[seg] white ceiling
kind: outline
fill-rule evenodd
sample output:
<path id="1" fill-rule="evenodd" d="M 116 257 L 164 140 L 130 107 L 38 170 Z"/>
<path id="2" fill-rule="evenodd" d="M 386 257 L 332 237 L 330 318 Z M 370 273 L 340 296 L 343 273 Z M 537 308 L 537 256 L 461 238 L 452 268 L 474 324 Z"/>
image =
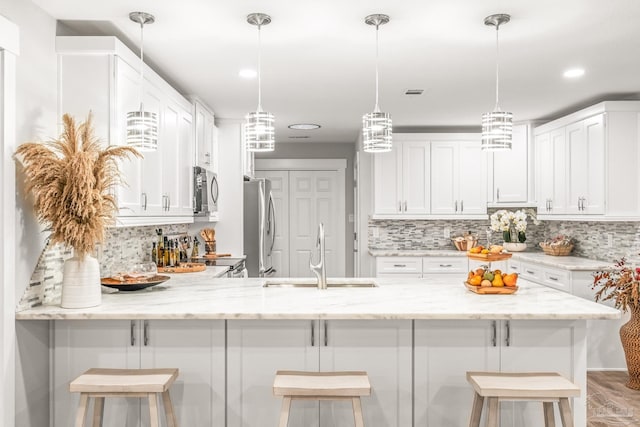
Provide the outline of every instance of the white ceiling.
<path id="1" fill-rule="evenodd" d="M 140 10 L 155 14 L 156 23 L 145 28 L 145 57 L 186 94 L 196 94 L 208 103 L 220 118 L 242 118 L 257 105 L 257 81 L 238 77 L 241 68 L 257 67 L 257 30 L 246 22 L 246 15 L 255 11 L 271 14 L 273 22 L 262 30 L 263 108 L 276 116 L 278 142 L 355 142 L 363 115 L 374 108 L 375 29 L 363 23 L 365 15 L 382 12 L 391 16 L 390 23 L 380 28 L 380 108 L 392 115 L 395 130 L 404 127 L 455 127 L 478 126 L 481 114 L 494 108 L 495 30 L 482 24 L 485 16 L 495 13 L 510 13 L 513 20 L 500 29 L 501 73 L 501 108 L 513 112 L 515 121 L 548 119 L 598 100 L 636 97 L 640 90 L 640 0 L 321 0 L 224 1 L 204 0 L 33 0 L 56 19 L 74 21 L 106 21 L 108 25 L 95 25 L 123 35 L 138 46 L 139 27 L 128 19 L 129 11 Z M 322 129 L 314 131 L 291 131 L 285 126 L 298 122 L 321 123 Z M 565 69 L 579 65 L 587 71 L 581 79 L 567 80 L 561 75 Z M 405 89 L 426 89 L 422 96 L 404 96 Z M 83 23 L 67 22 L 71 27 L 83 32 Z M 312 135 L 308 140 L 288 139 L 295 135 Z"/>

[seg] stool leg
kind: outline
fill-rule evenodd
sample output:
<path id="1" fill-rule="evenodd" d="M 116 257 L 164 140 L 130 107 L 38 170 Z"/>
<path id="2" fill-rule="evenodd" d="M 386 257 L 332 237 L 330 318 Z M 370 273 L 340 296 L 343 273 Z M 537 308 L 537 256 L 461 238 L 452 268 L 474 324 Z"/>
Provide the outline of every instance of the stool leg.
<path id="1" fill-rule="evenodd" d="M 569 403 L 568 398 L 559 398 L 559 404 L 561 419 L 563 427 L 574 427 L 573 418 L 571 408 Z"/>
<path id="2" fill-rule="evenodd" d="M 148 396 L 150 416 L 150 427 L 159 427 L 159 419 L 158 406 L 157 393 L 149 393 Z"/>
<path id="3" fill-rule="evenodd" d="M 355 397 L 353 398 L 352 399 L 352 404 L 354 415 L 354 419 L 355 427 L 364 427 L 364 423 L 360 397 Z"/>
<path id="4" fill-rule="evenodd" d="M 89 396 L 85 393 L 80 393 L 80 399 L 79 404 L 76 415 L 75 427 L 83 427 L 84 425 L 88 410 L 88 402 Z"/>
<path id="5" fill-rule="evenodd" d="M 93 416 L 92 427 L 102 427 L 103 419 L 105 397 L 94 397 L 94 405 Z"/>
<path id="6" fill-rule="evenodd" d="M 555 420 L 553 403 L 551 402 L 543 402 L 544 415 L 545 427 L 555 427 Z"/>
<path id="7" fill-rule="evenodd" d="M 291 397 L 289 396 L 284 396 L 283 398 L 280 416 L 279 427 L 287 427 L 288 423 L 290 409 L 291 403 Z"/>
<path id="8" fill-rule="evenodd" d="M 489 397 L 487 401 L 488 410 L 488 414 L 486 424 L 487 427 L 499 427 L 499 401 L 497 397 Z"/>
<path id="9" fill-rule="evenodd" d="M 175 415 L 170 397 L 168 390 L 162 393 L 163 403 L 163 407 L 164 405 L 167 427 L 178 427 L 177 421 Z"/>
<path id="10" fill-rule="evenodd" d="M 472 427 L 479 427 L 481 419 L 482 411 L 484 401 L 484 397 L 479 395 L 477 392 L 474 392 L 474 400 L 473 400 L 471 416 L 469 426 Z"/>

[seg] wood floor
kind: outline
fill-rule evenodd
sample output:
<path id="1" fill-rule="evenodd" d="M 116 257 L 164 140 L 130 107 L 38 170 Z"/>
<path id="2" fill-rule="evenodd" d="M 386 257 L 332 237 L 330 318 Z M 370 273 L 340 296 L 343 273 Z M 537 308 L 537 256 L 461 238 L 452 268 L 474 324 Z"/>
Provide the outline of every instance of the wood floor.
<path id="1" fill-rule="evenodd" d="M 640 391 L 630 389 L 625 386 L 628 376 L 625 371 L 592 371 L 587 373 L 587 427 L 593 427 L 640 426 Z"/>

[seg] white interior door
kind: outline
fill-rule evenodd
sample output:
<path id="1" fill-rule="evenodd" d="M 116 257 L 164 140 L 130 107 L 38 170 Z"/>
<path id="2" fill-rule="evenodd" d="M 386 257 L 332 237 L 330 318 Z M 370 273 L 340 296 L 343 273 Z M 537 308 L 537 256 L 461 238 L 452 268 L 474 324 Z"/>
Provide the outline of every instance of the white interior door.
<path id="1" fill-rule="evenodd" d="M 314 262 L 317 262 L 318 256 L 316 249 L 317 231 L 319 222 L 324 223 L 326 256 L 325 263 L 328 276 L 339 277 L 344 277 L 345 273 L 344 240 L 345 227 L 344 220 L 344 176 L 335 171 L 291 171 L 289 176 L 290 212 L 290 277 L 312 277 L 309 265 L 310 253 L 314 252 Z"/>
<path id="2" fill-rule="evenodd" d="M 263 171 L 256 171 L 256 177 L 269 179 L 272 184 L 271 190 L 275 207 L 275 240 L 272 252 L 272 258 L 273 268 L 276 270 L 275 277 L 289 277 L 290 273 L 289 262 L 289 171 L 261 170 Z"/>

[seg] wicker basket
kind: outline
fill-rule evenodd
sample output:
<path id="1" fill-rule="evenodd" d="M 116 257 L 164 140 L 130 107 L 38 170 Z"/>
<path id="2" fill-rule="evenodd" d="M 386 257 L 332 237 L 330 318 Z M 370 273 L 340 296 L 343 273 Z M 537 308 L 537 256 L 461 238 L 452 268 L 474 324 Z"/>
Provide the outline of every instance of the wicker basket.
<path id="1" fill-rule="evenodd" d="M 573 244 L 559 245 L 550 245 L 540 242 L 539 244 L 545 254 L 549 255 L 558 256 L 568 256 L 572 251 L 574 246 Z"/>

